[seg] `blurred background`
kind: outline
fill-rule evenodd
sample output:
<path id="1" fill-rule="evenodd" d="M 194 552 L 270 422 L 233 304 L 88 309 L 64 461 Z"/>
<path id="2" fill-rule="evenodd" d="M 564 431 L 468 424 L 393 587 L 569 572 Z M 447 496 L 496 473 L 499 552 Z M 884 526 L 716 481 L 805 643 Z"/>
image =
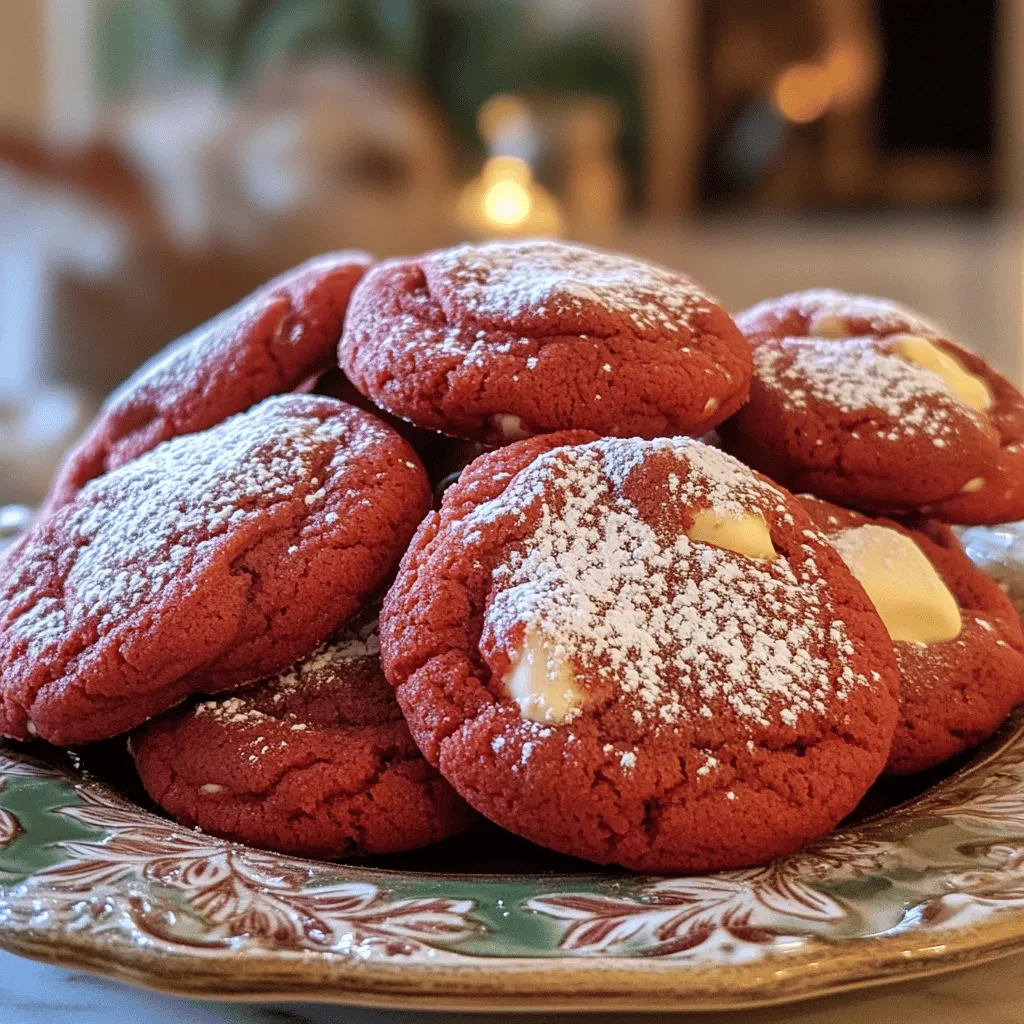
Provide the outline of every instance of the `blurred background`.
<path id="1" fill-rule="evenodd" d="M 282 268 L 321 250 L 355 245 L 383 256 L 487 237 L 554 235 L 630 251 L 686 270 L 735 308 L 785 290 L 823 284 L 890 295 L 933 315 L 1016 380 L 1021 378 L 1024 297 L 1024 0 L 527 0 L 0 0 L 0 501 L 38 501 L 61 452 L 106 393 L 148 356 Z"/>

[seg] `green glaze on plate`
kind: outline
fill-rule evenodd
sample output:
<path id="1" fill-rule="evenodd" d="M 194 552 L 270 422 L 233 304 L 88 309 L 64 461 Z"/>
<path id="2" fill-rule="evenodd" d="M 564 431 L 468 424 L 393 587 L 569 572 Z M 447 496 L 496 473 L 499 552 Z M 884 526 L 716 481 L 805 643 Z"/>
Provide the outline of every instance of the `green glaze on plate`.
<path id="1" fill-rule="evenodd" d="M 140 808 L 98 781 L 0 744 L 0 945 L 42 959 L 74 965 L 169 991 L 250 998 L 290 996 L 382 1005 L 511 1008 L 703 1008 L 765 1004 L 957 967 L 1024 947 L 1024 715 L 1018 715 L 974 762 L 914 801 L 839 831 L 803 851 L 766 867 L 697 877 L 660 878 L 611 874 L 510 876 L 422 873 L 313 862 L 233 845 L 174 824 Z"/>

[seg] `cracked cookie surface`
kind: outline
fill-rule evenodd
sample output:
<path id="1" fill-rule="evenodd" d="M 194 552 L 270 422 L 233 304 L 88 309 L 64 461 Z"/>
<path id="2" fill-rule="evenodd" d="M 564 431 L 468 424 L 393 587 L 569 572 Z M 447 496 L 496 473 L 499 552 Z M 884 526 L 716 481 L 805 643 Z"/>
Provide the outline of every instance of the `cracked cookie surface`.
<path id="1" fill-rule="evenodd" d="M 897 666 L 886 630 L 863 590 L 793 497 L 723 453 L 690 439 L 598 439 L 586 432 L 567 432 L 520 442 L 476 459 L 419 528 L 382 610 L 381 639 L 384 668 L 420 747 L 470 805 L 498 824 L 542 845 L 577 856 L 645 871 L 698 871 L 763 863 L 825 833 L 852 809 L 885 765 L 896 717 Z M 710 514 L 751 526 L 742 543 L 765 557 L 738 554 L 728 527 L 714 535 L 727 546 L 689 539 Z"/>
<path id="2" fill-rule="evenodd" d="M 133 459 L 170 438 L 204 430 L 274 394 L 289 392 L 333 362 L 350 295 L 372 260 L 365 252 L 344 251 L 316 257 L 273 279 L 234 306 L 173 343 L 140 368 L 108 398 L 96 420 L 65 460 L 50 491 L 48 509 L 66 503 L 86 482 Z"/>
<path id="3" fill-rule="evenodd" d="M 495 445 L 550 431 L 585 428 L 607 435 L 703 434 L 730 414 L 745 400 L 750 376 L 750 354 L 733 321 L 719 304 L 685 276 L 632 258 L 554 242 L 503 242 L 438 251 L 415 258 L 386 261 L 370 271 L 355 290 L 339 352 L 341 366 L 354 385 L 381 407 L 419 427 Z"/>
<path id="4" fill-rule="evenodd" d="M 919 512 L 951 522 L 988 523 L 1024 517 L 1024 397 L 980 357 L 956 344 L 926 319 L 887 300 L 823 289 L 796 293 L 761 303 L 738 315 L 737 322 L 753 348 L 754 370 L 749 403 L 721 429 L 728 449 L 788 487 L 871 512 Z M 981 408 L 963 399 L 942 375 L 906 357 L 901 347 L 909 343 L 924 346 L 984 396 Z"/>
<path id="5" fill-rule="evenodd" d="M 870 518 L 808 496 L 799 496 L 814 523 L 831 541 L 865 525 L 881 526 L 913 541 L 939 574 L 959 606 L 962 625 L 957 637 L 931 643 L 893 641 L 900 672 L 900 713 L 887 766 L 887 774 L 902 775 L 928 769 L 988 739 L 1024 697 L 1024 633 L 1014 607 L 999 585 L 970 562 L 949 526 L 935 521 L 919 521 L 911 528 L 884 518 Z"/>
<path id="6" fill-rule="evenodd" d="M 402 439 L 376 418 L 330 398 L 294 395 L 274 397 L 206 432 L 176 438 L 86 485 L 73 500 L 37 523 L 5 559 L 0 584 L 0 734 L 19 739 L 35 734 L 58 744 L 91 742 L 124 732 L 194 693 L 235 687 L 268 675 L 306 655 L 354 614 L 391 571 L 431 501 L 429 482 L 417 457 Z"/>
<path id="7" fill-rule="evenodd" d="M 428 765 L 413 742 L 392 691 L 380 669 L 376 613 L 372 610 L 362 613 L 333 640 L 289 670 L 224 697 L 168 713 L 132 734 L 131 745 L 139 774 L 150 796 L 179 822 L 228 839 L 288 853 L 325 859 L 400 852 L 437 842 L 464 829 L 474 815 L 435 769 Z"/>

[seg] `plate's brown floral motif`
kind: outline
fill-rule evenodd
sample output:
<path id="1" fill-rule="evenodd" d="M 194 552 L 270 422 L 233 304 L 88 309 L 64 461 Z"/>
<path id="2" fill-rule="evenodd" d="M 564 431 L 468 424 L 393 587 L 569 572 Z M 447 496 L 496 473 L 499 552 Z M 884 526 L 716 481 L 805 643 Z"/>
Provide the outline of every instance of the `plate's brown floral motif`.
<path id="1" fill-rule="evenodd" d="M 246 946 L 278 951 L 315 950 L 368 957 L 437 957 L 447 955 L 443 947 L 482 931 L 471 916 L 473 901 L 462 899 L 383 899 L 378 886 L 364 881 L 337 881 L 338 869 L 246 849 L 189 831 L 150 815 L 98 787 L 79 790 L 84 803 L 61 809 L 61 813 L 106 835 L 101 841 L 63 841 L 64 860 L 39 871 L 20 887 L 22 899 L 7 903 L 7 921 L 22 925 L 45 910 L 52 927 L 121 931 L 168 948 L 223 949 L 244 938 Z M 0 923 L 5 917 L 0 903 Z"/>
<path id="2" fill-rule="evenodd" d="M 698 960 L 749 960 L 771 950 L 799 948 L 815 938 L 857 929 L 860 917 L 872 917 L 887 933 L 972 923 L 1001 910 L 1024 907 L 1024 732 L 1022 728 L 992 756 L 907 806 L 844 831 L 765 868 L 649 884 L 627 899 L 580 893 L 548 895 L 528 900 L 528 909 L 567 924 L 559 939 L 560 949 L 573 954 L 628 952 L 644 956 L 672 956 Z M 915 819 L 923 829 L 929 818 L 945 819 L 982 835 L 1016 836 L 1022 845 L 962 844 L 944 852 L 948 861 L 924 856 L 912 843 L 893 838 Z M 872 914 L 855 899 L 835 897 L 829 890 L 839 883 L 872 878 L 887 885 L 898 870 L 906 896 L 903 906 Z M 964 859 L 973 866 L 964 871 Z"/>
<path id="3" fill-rule="evenodd" d="M 53 766 L 18 756 L 14 751 L 8 752 L 0 750 L 0 789 L 4 778 L 12 779 L 17 778 L 63 778 L 63 773 Z"/>
<path id="4" fill-rule="evenodd" d="M 970 850 L 971 858 L 978 865 L 972 869 L 944 875 L 941 884 L 943 892 L 912 910 L 904 925 L 931 928 L 955 926 L 965 928 L 984 920 L 994 912 L 1015 908 L 1024 909 L 1024 845 L 981 844 Z"/>
<path id="5" fill-rule="evenodd" d="M 0 806 L 0 849 L 10 845 L 23 831 L 21 824 L 14 813 Z M 2 774 L 0 774 L 0 791 L 4 785 Z M 2 766 L 0 766 L 0 772 L 2 772 Z"/>
<path id="6" fill-rule="evenodd" d="M 630 944 L 643 956 L 687 955 L 735 960 L 758 956 L 757 947 L 790 946 L 804 942 L 799 936 L 785 936 L 778 931 L 780 914 L 828 924 L 843 916 L 843 910 L 830 899 L 769 869 L 755 872 L 732 872 L 704 878 L 681 879 L 652 884 L 639 900 L 580 894 L 555 895 L 529 900 L 529 909 L 571 923 L 560 939 L 561 949 L 577 953 L 604 953 Z M 739 947 L 754 947 L 743 955 L 737 956 Z"/>
<path id="7" fill-rule="evenodd" d="M 971 827 L 995 831 L 1000 834 L 1008 832 L 1024 835 L 1024 779 L 1015 772 L 1003 771 L 994 771 L 981 777 L 971 777 L 944 794 L 945 800 L 934 805 L 930 799 L 928 810 L 942 817 L 965 823 Z M 1024 749 L 1020 753 L 1024 759 Z"/>
<path id="8" fill-rule="evenodd" d="M 10 845 L 23 831 L 19 821 L 13 813 L 0 807 L 0 848 Z"/>
<path id="9" fill-rule="evenodd" d="M 529 910 L 571 923 L 561 937 L 560 948 L 577 953 L 605 953 L 628 945 L 644 956 L 683 956 L 735 960 L 755 958 L 765 949 L 792 949 L 801 945 L 821 927 L 826 931 L 850 913 L 844 904 L 815 886 L 816 881 L 856 878 L 882 869 L 895 855 L 887 843 L 837 837 L 837 840 L 762 868 L 724 872 L 712 876 L 675 879 L 651 883 L 633 900 L 581 894 L 551 895 L 528 901 Z"/>

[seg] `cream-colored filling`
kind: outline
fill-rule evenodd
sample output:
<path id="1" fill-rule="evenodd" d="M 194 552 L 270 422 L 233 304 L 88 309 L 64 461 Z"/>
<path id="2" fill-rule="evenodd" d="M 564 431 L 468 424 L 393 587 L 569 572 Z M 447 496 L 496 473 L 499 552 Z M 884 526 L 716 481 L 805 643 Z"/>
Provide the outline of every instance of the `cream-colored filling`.
<path id="1" fill-rule="evenodd" d="M 691 541 L 708 544 L 736 552 L 749 557 L 773 560 L 777 557 L 766 521 L 758 513 L 749 513 L 739 516 L 721 514 L 711 507 L 695 512 L 692 525 L 687 534 Z"/>
<path id="2" fill-rule="evenodd" d="M 522 440 L 532 435 L 526 428 L 522 419 L 514 414 L 499 413 L 490 417 L 491 424 L 505 440 L 510 441 Z"/>
<path id="3" fill-rule="evenodd" d="M 892 350 L 903 359 L 934 373 L 942 379 L 951 393 L 965 404 L 979 412 L 986 412 L 992 404 L 993 396 L 987 384 L 983 379 L 967 370 L 956 358 L 940 348 L 928 339 L 913 335 L 903 335 L 893 339 Z"/>
<path id="4" fill-rule="evenodd" d="M 929 560 L 912 539 L 891 529 L 872 523 L 839 532 L 831 539 L 833 545 L 867 593 L 893 640 L 929 644 L 955 639 L 961 633 L 962 621 L 958 603 Z"/>
<path id="5" fill-rule="evenodd" d="M 572 720 L 584 706 L 587 695 L 577 686 L 571 662 L 558 656 L 536 631 L 527 628 L 520 650 L 503 682 L 507 694 L 518 704 L 523 719 L 543 724 L 559 724 Z"/>

